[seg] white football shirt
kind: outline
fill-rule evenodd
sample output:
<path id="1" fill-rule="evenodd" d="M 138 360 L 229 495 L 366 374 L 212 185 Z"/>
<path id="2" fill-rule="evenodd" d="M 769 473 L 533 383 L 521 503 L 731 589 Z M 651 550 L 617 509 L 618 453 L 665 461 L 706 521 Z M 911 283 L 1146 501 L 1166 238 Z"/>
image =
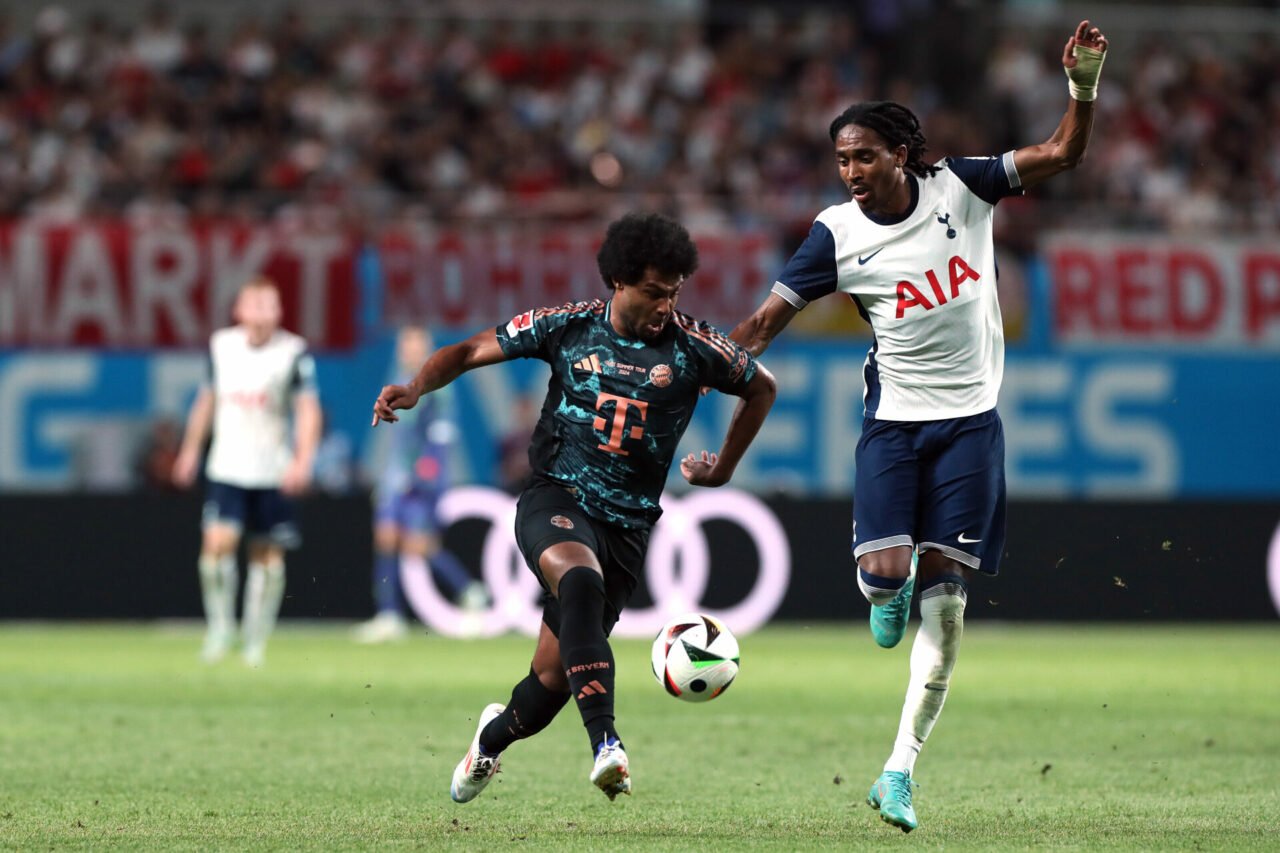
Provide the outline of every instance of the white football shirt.
<path id="1" fill-rule="evenodd" d="M 1004 338 L 997 293 L 993 237 L 994 206 L 1000 198 L 1022 193 L 1011 151 L 1001 157 L 944 159 L 937 174 L 921 180 L 908 173 L 913 202 L 902 217 L 891 222 L 873 220 L 853 201 L 823 210 L 773 288 L 773 292 L 797 308 L 836 290 L 849 294 L 871 326 L 875 336 L 864 367 L 866 416 L 878 420 L 917 421 L 962 417 L 994 409 L 1003 374 Z"/>
<path id="2" fill-rule="evenodd" d="M 214 434 L 205 471 L 210 480 L 246 488 L 279 488 L 291 457 L 290 421 L 294 395 L 298 393 L 316 393 L 314 364 L 302 337 L 280 329 L 262 346 L 251 347 L 246 331 L 238 326 L 215 331 L 210 340 L 210 386 L 215 396 Z"/>

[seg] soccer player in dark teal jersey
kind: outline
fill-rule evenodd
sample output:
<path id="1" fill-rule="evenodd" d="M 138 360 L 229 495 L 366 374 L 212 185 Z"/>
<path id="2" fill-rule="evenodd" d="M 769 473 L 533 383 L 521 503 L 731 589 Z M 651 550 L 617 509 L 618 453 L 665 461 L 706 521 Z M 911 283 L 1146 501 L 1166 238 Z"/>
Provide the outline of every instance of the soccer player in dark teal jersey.
<path id="1" fill-rule="evenodd" d="M 373 424 L 397 421 L 395 410 L 412 408 L 423 395 L 443 387 L 467 370 L 520 357 L 541 358 L 551 365 L 551 379 L 529 452 L 535 478 L 518 500 L 516 539 L 532 571 L 549 594 L 530 672 L 513 690 L 508 705 L 492 704 L 483 709 L 471 746 L 454 772 L 450 794 L 457 803 L 475 799 L 496 772 L 503 749 L 544 729 L 572 696 L 580 712 L 596 758 L 589 779 L 612 799 L 632 789 L 627 757 L 614 725 L 614 659 L 607 638 L 634 589 L 643 568 L 649 533 L 661 512 L 659 499 L 680 439 L 705 386 L 740 397 L 719 453 L 688 454 L 679 465 L 691 485 L 718 486 L 728 482 L 771 407 L 776 393 L 774 378 L 743 349 L 712 328 L 674 310 L 683 285 L 698 265 L 697 251 L 684 227 L 659 214 L 631 214 L 610 225 L 597 262 L 611 298 L 527 311 L 504 324 L 434 353 L 408 385 L 385 386 L 374 405 Z"/>

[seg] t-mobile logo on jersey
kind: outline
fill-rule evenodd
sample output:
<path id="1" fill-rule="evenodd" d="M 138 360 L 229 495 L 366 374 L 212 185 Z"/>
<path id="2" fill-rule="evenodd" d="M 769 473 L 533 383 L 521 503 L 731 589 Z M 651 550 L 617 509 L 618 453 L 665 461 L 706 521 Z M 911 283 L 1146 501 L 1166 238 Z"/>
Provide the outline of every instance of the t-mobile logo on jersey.
<path id="1" fill-rule="evenodd" d="M 926 271 L 925 275 L 936 302 L 931 302 L 922 291 L 909 281 L 900 281 L 897 286 L 897 295 L 896 318 L 901 319 L 909 308 L 920 306 L 927 311 L 955 299 L 959 294 L 960 285 L 967 280 L 979 281 L 980 275 L 958 256 L 953 256 L 948 263 L 949 285 L 949 298 L 944 290 L 935 271 L 931 270 Z"/>
<path id="2" fill-rule="evenodd" d="M 598 445 L 597 449 L 624 456 L 629 455 L 629 451 L 623 449 L 621 445 L 625 430 L 629 437 L 638 440 L 644 436 L 644 426 L 635 425 L 626 430 L 626 421 L 628 409 L 634 408 L 638 410 L 640 421 L 644 422 L 647 417 L 647 402 L 605 393 L 599 393 L 595 406 L 598 411 L 603 411 L 605 405 L 613 403 L 615 408 L 608 443 Z M 598 431 L 605 431 L 607 422 L 604 417 L 599 416 L 594 419 L 593 426 Z"/>

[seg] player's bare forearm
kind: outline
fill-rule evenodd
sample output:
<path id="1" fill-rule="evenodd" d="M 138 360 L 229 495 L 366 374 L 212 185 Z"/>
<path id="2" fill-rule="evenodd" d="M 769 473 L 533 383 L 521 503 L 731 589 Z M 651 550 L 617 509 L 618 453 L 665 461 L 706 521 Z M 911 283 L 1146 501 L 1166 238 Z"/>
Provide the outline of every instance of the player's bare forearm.
<path id="1" fill-rule="evenodd" d="M 410 384 L 420 395 L 432 392 L 448 385 L 464 373 L 472 369 L 505 360 L 494 331 L 490 328 L 459 343 L 440 348 L 428 359 Z"/>
<path id="2" fill-rule="evenodd" d="M 190 487 L 195 481 L 198 471 L 201 452 L 208 436 L 214 413 L 215 399 L 212 390 L 203 387 L 198 393 L 190 412 L 183 438 L 171 475 L 175 484 L 183 488 Z"/>
<path id="3" fill-rule="evenodd" d="M 1043 143 L 1017 150 L 1014 154 L 1014 164 L 1024 188 L 1031 188 L 1060 173 L 1074 168 L 1084 159 L 1090 139 L 1094 115 L 1094 102 L 1070 99 L 1067 110 L 1051 138 Z"/>
<path id="4" fill-rule="evenodd" d="M 1023 187 L 1032 187 L 1059 173 L 1073 168 L 1083 160 L 1088 147 L 1094 116 L 1094 103 L 1097 96 L 1098 82 L 1108 46 L 1106 36 L 1087 20 L 1082 20 L 1065 43 L 1062 56 L 1062 64 L 1067 76 L 1070 97 L 1067 110 L 1052 136 L 1043 143 L 1014 151 L 1014 163 Z"/>
<path id="5" fill-rule="evenodd" d="M 796 308 L 772 292 L 755 312 L 736 326 L 729 336 L 733 340 L 753 355 L 758 357 L 767 349 L 774 337 L 783 330 L 797 312 Z"/>
<path id="6" fill-rule="evenodd" d="M 187 452 L 198 453 L 208 436 L 212 420 L 215 400 L 212 391 L 207 388 L 202 388 L 198 393 L 196 398 L 192 405 L 182 443 L 180 452 Z"/>
<path id="7" fill-rule="evenodd" d="M 737 466 L 757 434 L 776 398 L 776 381 L 770 372 L 762 365 L 757 365 L 757 372 L 748 385 L 731 418 L 722 447 L 708 475 L 707 482 L 699 485 L 722 485 L 730 480 Z"/>
<path id="8" fill-rule="evenodd" d="M 406 385 L 389 385 L 384 387 L 374 405 L 373 427 L 381 421 L 394 422 L 399 421 L 393 411 L 413 408 L 421 397 L 446 386 L 469 370 L 507 360 L 494 329 L 486 329 L 461 342 L 440 348 L 429 357 L 412 380 Z"/>
<path id="9" fill-rule="evenodd" d="M 322 414 L 318 398 L 314 393 L 299 394 L 295 402 L 295 464 L 309 472 L 313 463 L 320 441 L 322 429 Z"/>

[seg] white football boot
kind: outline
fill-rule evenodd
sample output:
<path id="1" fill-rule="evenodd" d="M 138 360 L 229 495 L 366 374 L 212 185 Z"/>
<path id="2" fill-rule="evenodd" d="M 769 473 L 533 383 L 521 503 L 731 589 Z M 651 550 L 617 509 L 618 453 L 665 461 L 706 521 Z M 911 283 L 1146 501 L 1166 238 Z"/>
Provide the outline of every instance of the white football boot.
<path id="1" fill-rule="evenodd" d="M 382 611 L 369 620 L 356 625 L 353 631 L 355 642 L 362 644 L 378 644 L 392 642 L 406 638 L 409 633 L 409 626 L 407 620 L 400 614 L 393 611 Z"/>
<path id="2" fill-rule="evenodd" d="M 216 627 L 211 624 L 206 631 L 200 655 L 200 659 L 205 663 L 212 664 L 221 660 L 229 651 L 234 638 L 234 627 L 230 628 L 220 625 Z"/>
<path id="3" fill-rule="evenodd" d="M 479 743 L 480 735 L 489 722 L 503 712 L 505 705 L 493 703 L 483 709 L 478 722 L 475 735 L 469 749 L 454 771 L 451 787 L 451 798 L 458 803 L 469 802 L 479 795 L 498 771 L 500 763 L 500 755 L 489 756 L 481 753 Z"/>
<path id="4" fill-rule="evenodd" d="M 607 739 L 598 750 L 590 777 L 590 781 L 604 792 L 612 802 L 619 794 L 631 795 L 631 783 L 628 759 L 620 741 Z"/>

